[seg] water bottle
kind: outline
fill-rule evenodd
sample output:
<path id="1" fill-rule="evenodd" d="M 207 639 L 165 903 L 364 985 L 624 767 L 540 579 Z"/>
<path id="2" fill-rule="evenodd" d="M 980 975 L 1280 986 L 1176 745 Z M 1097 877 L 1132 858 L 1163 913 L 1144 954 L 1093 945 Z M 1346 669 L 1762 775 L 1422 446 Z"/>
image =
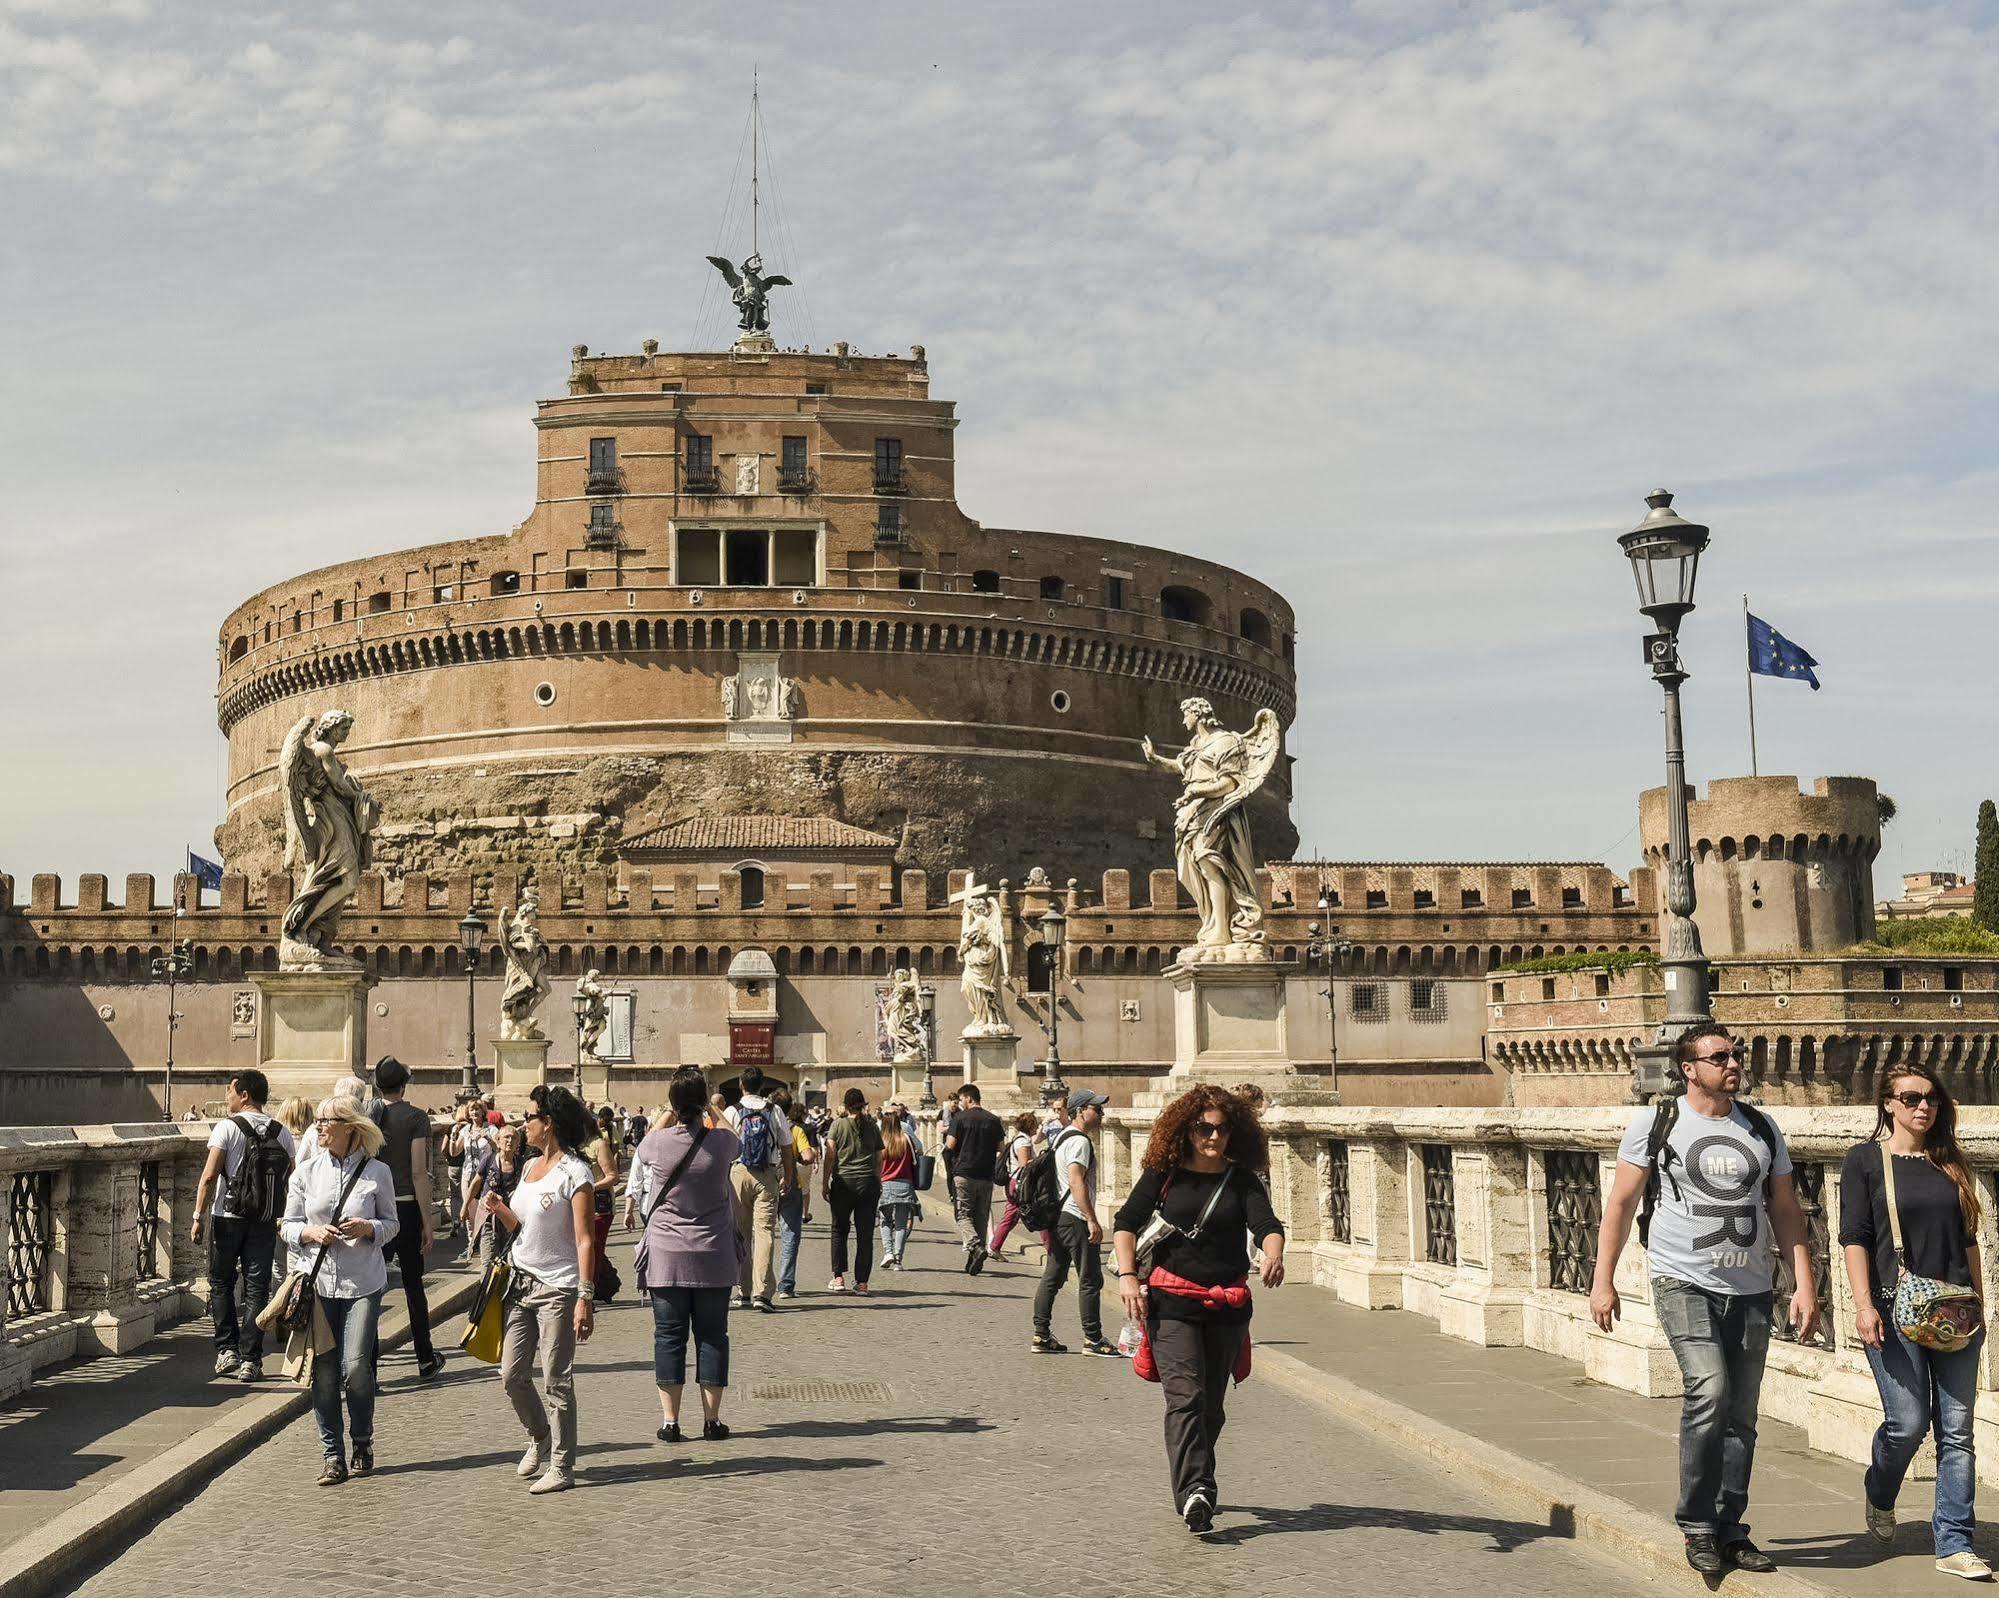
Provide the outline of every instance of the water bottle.
<path id="1" fill-rule="evenodd" d="M 1134 1323 L 1128 1319 L 1124 1323 L 1118 1342 L 1118 1348 L 1120 1355 L 1126 1358 L 1134 1357 L 1142 1341 L 1142 1335 Z"/>

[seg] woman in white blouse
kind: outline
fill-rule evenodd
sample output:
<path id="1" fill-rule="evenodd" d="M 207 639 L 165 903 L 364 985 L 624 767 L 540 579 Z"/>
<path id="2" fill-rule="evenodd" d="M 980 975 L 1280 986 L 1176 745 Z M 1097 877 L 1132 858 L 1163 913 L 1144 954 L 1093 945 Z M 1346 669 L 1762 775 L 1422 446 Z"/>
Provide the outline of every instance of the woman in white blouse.
<path id="1" fill-rule="evenodd" d="M 488 1192 L 483 1208 L 512 1234 L 500 1376 L 529 1440 L 517 1474 L 535 1480 L 530 1493 L 552 1493 L 573 1487 L 577 1426 L 573 1373 L 575 1346 L 592 1333 L 595 1268 L 592 1167 L 581 1155 L 597 1131 L 577 1097 L 564 1087 L 537 1087 L 522 1127 L 532 1151 L 508 1200 Z M 543 1372 L 538 1394 L 532 1375 L 538 1351 Z"/>
<path id="2" fill-rule="evenodd" d="M 311 1286 L 333 1338 L 333 1349 L 313 1360 L 311 1390 L 325 1458 L 318 1485 L 331 1486 L 373 1472 L 374 1346 L 380 1301 L 386 1282 L 385 1247 L 399 1232 L 393 1176 L 377 1157 L 383 1135 L 354 1099 L 341 1097 L 320 1102 L 315 1116 L 316 1151 L 293 1171 L 282 1235 L 296 1265 L 315 1272 Z M 343 1394 L 348 1436 L 342 1436 Z"/>

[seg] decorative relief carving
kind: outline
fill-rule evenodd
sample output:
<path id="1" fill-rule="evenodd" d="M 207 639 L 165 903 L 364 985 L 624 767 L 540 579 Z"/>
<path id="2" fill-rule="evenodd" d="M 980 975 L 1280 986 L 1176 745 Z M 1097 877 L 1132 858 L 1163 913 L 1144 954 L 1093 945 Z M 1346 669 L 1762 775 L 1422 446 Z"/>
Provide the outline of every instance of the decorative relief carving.
<path id="1" fill-rule="evenodd" d="M 729 742 L 792 742 L 791 723 L 800 708 L 797 683 L 782 674 L 778 653 L 740 653 L 737 673 L 722 680 L 722 704 Z"/>

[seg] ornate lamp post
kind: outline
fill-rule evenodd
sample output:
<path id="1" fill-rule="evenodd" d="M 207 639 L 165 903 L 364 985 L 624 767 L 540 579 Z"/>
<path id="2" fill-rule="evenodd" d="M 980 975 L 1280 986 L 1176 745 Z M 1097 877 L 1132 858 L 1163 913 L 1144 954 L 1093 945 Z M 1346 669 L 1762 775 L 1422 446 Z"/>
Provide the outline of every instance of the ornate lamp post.
<path id="1" fill-rule="evenodd" d="M 467 1019 L 466 1052 L 461 1081 L 461 1095 L 468 1098 L 477 1097 L 475 981 L 478 957 L 487 925 L 474 909 L 469 907 L 467 913 L 458 925 L 460 944 L 464 953 L 467 978 Z"/>
<path id="2" fill-rule="evenodd" d="M 1061 1075 L 1059 1048 L 1059 992 L 1066 920 L 1058 899 L 1041 917 L 1038 924 L 1043 945 L 1049 951 L 1049 990 L 1048 994 L 1049 1044 L 1044 1066 L 1041 1093 L 1044 1103 L 1051 1104 L 1067 1096 L 1068 1088 Z"/>
<path id="3" fill-rule="evenodd" d="M 572 1008 L 575 1027 L 576 1045 L 576 1057 L 574 1071 L 574 1090 L 579 1101 L 584 1097 L 584 1034 L 591 1007 L 591 996 L 582 990 L 572 994 Z M 606 1089 L 606 1103 L 610 1101 L 609 1085 L 607 1076 Z"/>
<path id="4" fill-rule="evenodd" d="M 168 1019 L 169 1027 L 163 1090 L 163 1121 L 173 1121 L 173 1079 L 176 1031 L 179 1014 L 177 1010 L 177 983 L 191 978 L 194 973 L 191 940 L 171 939 L 167 954 L 150 960 L 151 977 L 156 981 L 165 980 L 168 985 Z M 179 883 L 175 882 L 175 920 L 177 926 Z"/>
<path id="5" fill-rule="evenodd" d="M 1641 523 L 1618 540 L 1632 567 L 1640 601 L 1639 609 L 1657 629 L 1645 639 L 1645 654 L 1664 697 L 1668 835 L 1662 958 L 1668 1010 L 1650 1046 L 1637 1052 L 1633 1070 L 1633 1095 L 1641 1100 L 1668 1090 L 1671 1081 L 1670 1054 L 1682 1033 L 1710 1017 L 1709 968 L 1692 915 L 1696 901 L 1690 853 L 1680 690 L 1687 677 L 1676 648 L 1683 619 L 1693 610 L 1698 561 L 1709 540 L 1709 528 L 1684 520 L 1671 509 L 1673 495 L 1661 489 L 1647 496 L 1648 513 Z"/>
<path id="6" fill-rule="evenodd" d="M 939 1106 L 934 1089 L 934 1024 L 935 988 L 925 984 L 919 990 L 922 1018 L 923 1059 L 924 1073 L 919 1109 L 934 1110 Z"/>
<path id="7" fill-rule="evenodd" d="M 1335 976 L 1339 966 L 1355 946 L 1351 940 L 1322 936 L 1322 921 L 1308 924 L 1308 941 L 1305 951 L 1308 964 L 1322 962 L 1327 982 L 1326 995 L 1328 1002 L 1329 1042 L 1329 1065 L 1337 1076 L 1337 1004 Z M 1325 918 L 1334 904 L 1328 888 L 1322 879 L 1316 906 L 1321 916 Z"/>

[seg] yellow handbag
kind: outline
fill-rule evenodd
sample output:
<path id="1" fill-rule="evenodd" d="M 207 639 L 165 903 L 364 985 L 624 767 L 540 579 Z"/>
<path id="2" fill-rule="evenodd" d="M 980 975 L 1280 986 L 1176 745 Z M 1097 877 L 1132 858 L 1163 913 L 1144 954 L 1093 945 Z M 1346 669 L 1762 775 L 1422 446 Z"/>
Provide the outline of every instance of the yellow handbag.
<path id="1" fill-rule="evenodd" d="M 475 1360 L 496 1365 L 501 1359 L 505 1319 L 504 1298 L 511 1271 L 508 1261 L 500 1256 L 487 1266 L 468 1316 L 467 1324 L 458 1346 Z"/>

